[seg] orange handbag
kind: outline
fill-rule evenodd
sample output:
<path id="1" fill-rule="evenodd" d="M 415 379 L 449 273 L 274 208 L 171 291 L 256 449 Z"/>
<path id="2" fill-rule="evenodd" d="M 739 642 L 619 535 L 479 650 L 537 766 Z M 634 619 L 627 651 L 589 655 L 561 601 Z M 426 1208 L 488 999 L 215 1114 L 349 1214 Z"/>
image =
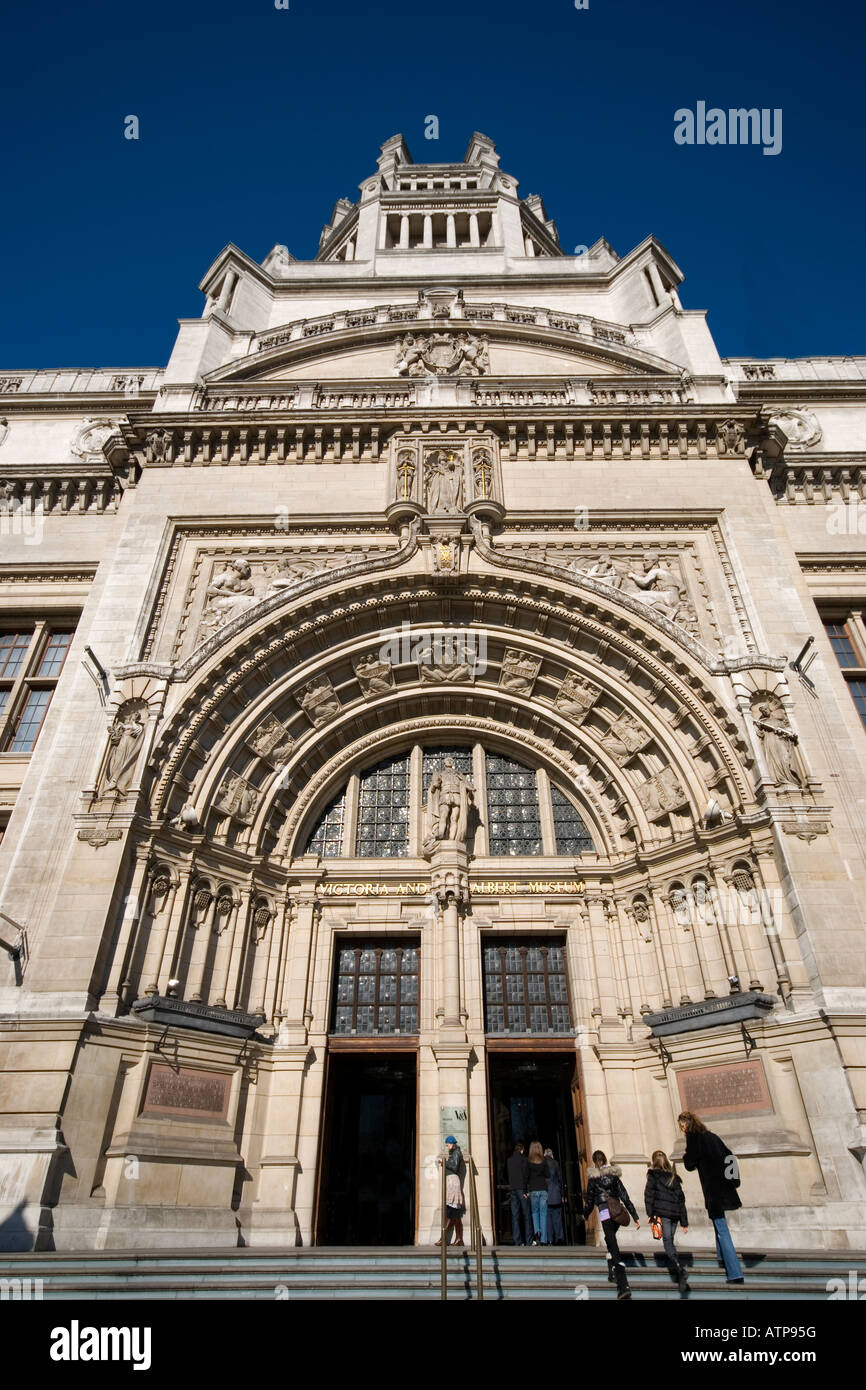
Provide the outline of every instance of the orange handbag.
<path id="1" fill-rule="evenodd" d="M 650 1220 L 650 1225 L 654 1239 L 658 1240 L 662 1239 L 662 1228 L 661 1219 L 654 1215 Z"/>

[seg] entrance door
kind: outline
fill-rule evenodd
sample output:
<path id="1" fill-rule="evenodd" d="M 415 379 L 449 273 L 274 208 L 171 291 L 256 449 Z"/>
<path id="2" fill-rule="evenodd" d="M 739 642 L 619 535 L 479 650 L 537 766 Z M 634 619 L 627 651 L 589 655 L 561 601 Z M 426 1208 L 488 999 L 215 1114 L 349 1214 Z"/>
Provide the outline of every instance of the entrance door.
<path id="1" fill-rule="evenodd" d="M 564 1200 L 563 1215 L 566 1239 L 569 1244 L 584 1244 L 584 1225 L 576 1219 L 582 1211 L 582 1187 L 576 1117 L 579 1113 L 574 1098 L 576 1059 L 574 1053 L 510 1052 L 488 1052 L 489 1088 L 491 1111 L 491 1140 L 495 1195 L 494 1214 L 496 1241 L 503 1244 L 512 1242 L 509 1194 L 506 1164 L 516 1142 L 522 1141 L 527 1149 L 534 1139 L 552 1150 L 562 1170 Z"/>
<path id="2" fill-rule="evenodd" d="M 318 1222 L 318 1243 L 329 1245 L 399 1245 L 415 1243 L 415 1212 L 416 1055 L 390 1052 L 386 1053 L 334 1053 L 329 1059 Z"/>

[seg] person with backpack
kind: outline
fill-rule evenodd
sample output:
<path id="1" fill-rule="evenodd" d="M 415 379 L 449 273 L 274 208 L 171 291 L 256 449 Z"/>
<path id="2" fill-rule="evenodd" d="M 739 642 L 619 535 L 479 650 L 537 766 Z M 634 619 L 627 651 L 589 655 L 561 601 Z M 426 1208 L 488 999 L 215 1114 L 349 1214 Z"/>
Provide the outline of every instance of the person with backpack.
<path id="1" fill-rule="evenodd" d="M 667 1155 L 660 1149 L 652 1154 L 651 1165 L 648 1169 L 644 1198 L 646 1212 L 655 1233 L 657 1221 L 660 1229 L 664 1249 L 673 1277 L 677 1282 L 681 1293 L 689 1289 L 686 1272 L 679 1258 L 674 1239 L 677 1225 L 681 1225 L 683 1232 L 688 1230 L 688 1216 L 682 1182 Z"/>
<path id="2" fill-rule="evenodd" d="M 709 1131 L 696 1115 L 683 1110 L 678 1119 L 679 1128 L 687 1136 L 683 1163 L 687 1171 L 698 1171 L 708 1216 L 714 1226 L 717 1258 L 724 1265 L 728 1284 L 741 1284 L 745 1282 L 742 1270 L 725 1217 L 725 1211 L 739 1209 L 742 1204 L 737 1192 L 740 1182 L 737 1160 L 719 1136 Z"/>
<path id="3" fill-rule="evenodd" d="M 547 1214 L 549 1245 L 565 1244 L 565 1236 L 563 1222 L 563 1194 L 561 1168 L 550 1148 L 545 1148 L 544 1155 L 547 1172 Z"/>
<path id="4" fill-rule="evenodd" d="M 548 1244 L 547 1231 L 547 1168 L 541 1143 L 534 1139 L 530 1144 L 528 1160 L 529 1183 L 528 1188 L 533 1228 L 532 1245 L 544 1245 Z"/>
<path id="5" fill-rule="evenodd" d="M 592 1165 L 587 1170 L 587 1185 L 583 1217 L 587 1220 L 593 1210 L 597 1208 L 608 1253 L 608 1281 L 616 1282 L 618 1301 L 632 1298 L 625 1267 L 618 1245 L 617 1234 L 619 1225 L 628 1225 L 629 1214 L 634 1220 L 636 1229 L 641 1228 L 638 1215 L 621 1180 L 621 1169 L 615 1165 L 609 1165 L 604 1151 L 597 1150 L 592 1155 Z"/>

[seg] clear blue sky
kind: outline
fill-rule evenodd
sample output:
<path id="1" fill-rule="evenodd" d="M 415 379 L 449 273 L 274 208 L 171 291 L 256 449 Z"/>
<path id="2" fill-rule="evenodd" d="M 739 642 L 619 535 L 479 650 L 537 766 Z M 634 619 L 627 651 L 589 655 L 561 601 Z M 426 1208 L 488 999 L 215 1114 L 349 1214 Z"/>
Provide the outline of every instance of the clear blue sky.
<path id="1" fill-rule="evenodd" d="M 519 179 L 522 193 L 540 192 L 567 248 L 605 236 L 622 255 L 653 232 L 687 275 L 680 294 L 687 308 L 705 308 L 722 355 L 834 355 L 866 352 L 862 254 L 864 219 L 864 8 L 862 0 L 728 0 L 595 0 L 582 12 L 569 0 L 294 0 L 282 11 L 270 0 L 148 0 L 148 4 L 48 2 L 9 8 L 3 23 L 0 330 L 0 368 L 162 365 L 172 350 L 177 318 L 201 313 L 200 277 L 228 240 L 259 260 L 279 241 L 297 257 L 310 258 L 337 196 L 355 197 L 385 138 L 400 130 L 417 161 L 461 159 L 474 128 L 496 140 L 503 167 Z M 674 111 L 703 101 L 721 107 L 783 108 L 783 149 L 775 158 L 754 147 L 682 147 L 673 143 Z M 139 116 L 140 140 L 123 139 L 124 116 Z M 424 117 L 439 116 L 439 142 L 424 140 Z"/>

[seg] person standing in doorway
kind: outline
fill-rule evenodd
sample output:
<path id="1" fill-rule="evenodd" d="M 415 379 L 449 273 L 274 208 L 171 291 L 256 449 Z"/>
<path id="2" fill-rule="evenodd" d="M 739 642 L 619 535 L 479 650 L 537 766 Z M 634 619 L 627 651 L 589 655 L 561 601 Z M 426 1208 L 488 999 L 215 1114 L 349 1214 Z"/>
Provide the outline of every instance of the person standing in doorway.
<path id="1" fill-rule="evenodd" d="M 561 1168 L 550 1148 L 545 1148 L 544 1155 L 547 1171 L 547 1222 L 550 1245 L 565 1244 L 565 1236 L 563 1222 L 563 1194 Z"/>
<path id="2" fill-rule="evenodd" d="M 541 1144 L 536 1140 L 530 1144 L 528 1165 L 529 1173 L 529 1197 L 531 1209 L 533 1229 L 533 1244 L 547 1245 L 547 1169 Z"/>
<path id="3" fill-rule="evenodd" d="M 592 1165 L 587 1170 L 588 1181 L 583 1215 L 586 1220 L 593 1210 L 597 1208 L 608 1253 L 608 1280 L 616 1283 L 618 1300 L 630 1299 L 631 1295 L 626 1268 L 619 1249 L 617 1238 L 618 1224 L 611 1214 L 610 1205 L 612 1201 L 619 1203 L 627 1210 L 635 1222 L 635 1228 L 639 1229 L 640 1225 L 637 1213 L 621 1180 L 621 1170 L 617 1165 L 609 1164 L 603 1151 L 597 1150 L 592 1155 Z"/>
<path id="4" fill-rule="evenodd" d="M 513 1242 L 515 1246 L 530 1245 L 532 1240 L 532 1225 L 529 1195 L 529 1168 L 524 1144 L 518 1140 L 507 1163 Z"/>
<path id="5" fill-rule="evenodd" d="M 728 1284 L 741 1284 L 745 1282 L 742 1270 L 726 1220 L 726 1211 L 739 1209 L 742 1205 L 737 1190 L 740 1181 L 737 1160 L 719 1136 L 709 1131 L 694 1113 L 683 1111 L 678 1118 L 679 1129 L 686 1135 L 686 1146 L 683 1161 L 686 1170 L 698 1172 L 708 1216 L 714 1226 L 717 1258 L 724 1265 Z"/>
<path id="6" fill-rule="evenodd" d="M 681 1225 L 684 1233 L 688 1230 L 688 1216 L 682 1182 L 667 1155 L 659 1150 L 652 1154 L 652 1166 L 648 1169 L 644 1200 L 647 1215 L 651 1222 L 654 1218 L 660 1220 L 664 1250 L 673 1276 L 682 1293 L 689 1289 L 686 1273 L 678 1254 L 674 1240 L 677 1224 Z"/>
<path id="7" fill-rule="evenodd" d="M 462 1220 L 465 1210 L 464 1186 L 466 1174 L 465 1161 L 456 1139 L 452 1134 L 445 1139 L 446 1155 L 438 1161 L 444 1163 L 446 1176 L 446 1191 L 445 1206 L 446 1224 L 444 1234 L 435 1244 L 440 1247 L 443 1240 L 447 1246 L 450 1242 L 452 1228 L 455 1234 L 454 1246 L 459 1248 L 464 1246 Z"/>

